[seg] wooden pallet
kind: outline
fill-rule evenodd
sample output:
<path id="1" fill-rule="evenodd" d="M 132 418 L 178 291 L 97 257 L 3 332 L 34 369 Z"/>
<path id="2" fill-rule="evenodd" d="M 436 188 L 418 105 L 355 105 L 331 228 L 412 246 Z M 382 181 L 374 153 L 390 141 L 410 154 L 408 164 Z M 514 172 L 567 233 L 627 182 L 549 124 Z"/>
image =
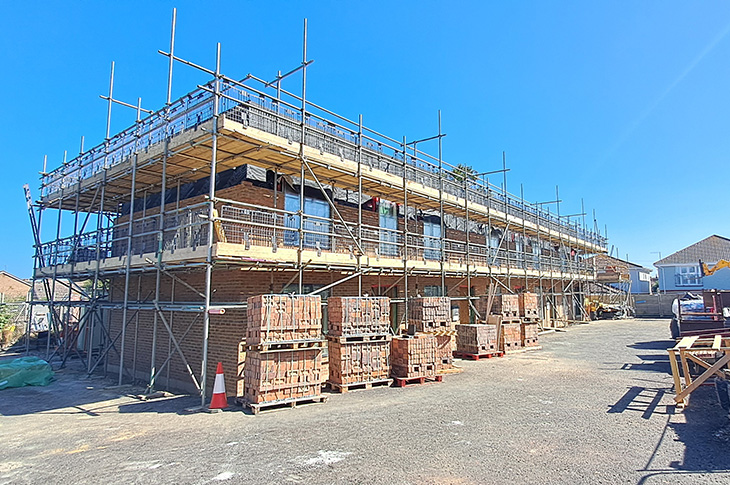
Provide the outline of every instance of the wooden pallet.
<path id="1" fill-rule="evenodd" d="M 358 390 L 370 389 L 374 387 L 387 387 L 391 385 L 393 381 L 392 379 L 382 379 L 379 380 L 355 383 L 341 384 L 330 381 L 326 382 L 330 387 L 332 391 L 342 393 Z"/>
<path id="2" fill-rule="evenodd" d="M 286 341 L 268 342 L 255 345 L 245 345 L 245 351 L 270 352 L 281 352 L 295 350 L 315 350 L 324 349 L 326 342 L 323 340 L 301 340 L 297 341 Z"/>
<path id="3" fill-rule="evenodd" d="M 522 348 L 526 351 L 541 350 L 542 350 L 542 346 L 538 345 L 533 345 L 535 346 L 526 346 Z"/>
<path id="4" fill-rule="evenodd" d="M 389 342 L 392 338 L 392 336 L 388 334 L 364 334 L 362 335 L 332 336 L 327 337 L 328 340 L 337 342 L 342 343 L 364 343 Z"/>
<path id="5" fill-rule="evenodd" d="M 442 382 L 443 376 L 441 375 L 437 375 L 433 376 L 424 376 L 408 378 L 393 377 L 394 382 L 394 386 L 399 387 L 404 387 L 410 384 L 423 384 L 427 382 Z"/>
<path id="6" fill-rule="evenodd" d="M 310 397 L 293 398 L 267 402 L 257 403 L 251 403 L 247 402 L 241 403 L 248 407 L 249 407 L 254 415 L 258 415 L 260 411 L 267 410 L 274 410 L 286 408 L 296 408 L 299 404 L 316 403 L 323 403 L 327 401 L 328 397 L 326 396 L 308 396 Z"/>
<path id="7" fill-rule="evenodd" d="M 495 351 L 495 352 L 475 354 L 463 352 L 455 351 L 453 353 L 453 357 L 468 360 L 473 360 L 477 361 L 481 359 L 485 359 L 497 357 L 503 357 L 505 352 L 499 351 Z"/>

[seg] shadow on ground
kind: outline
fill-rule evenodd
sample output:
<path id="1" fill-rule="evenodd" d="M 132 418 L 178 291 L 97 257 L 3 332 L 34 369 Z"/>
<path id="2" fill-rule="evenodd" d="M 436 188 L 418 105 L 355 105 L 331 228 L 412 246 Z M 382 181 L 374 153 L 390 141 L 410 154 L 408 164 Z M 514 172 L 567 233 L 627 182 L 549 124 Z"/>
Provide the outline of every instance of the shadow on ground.
<path id="1" fill-rule="evenodd" d="M 702 386 L 692 394 L 689 407 L 681 411 L 674 404 L 674 387 L 653 384 L 628 386 L 622 397 L 608 408 L 607 413 L 637 412 L 644 419 L 650 419 L 655 416 L 665 416 L 666 422 L 664 429 L 645 467 L 638 471 L 646 473 L 638 480 L 639 485 L 657 483 L 683 483 L 730 482 L 730 454 L 727 450 L 730 446 L 730 421 L 727 414 L 720 406 L 714 386 Z M 645 371 L 651 373 L 672 374 L 667 350 L 676 344 L 671 340 L 638 342 L 627 346 L 645 352 L 635 356 L 642 362 L 622 364 L 621 370 Z M 672 439 L 684 444 L 684 453 L 681 460 L 661 463 L 660 452 L 663 443 Z"/>
<path id="2" fill-rule="evenodd" d="M 626 347 L 641 350 L 658 350 L 665 351 L 670 348 L 674 347 L 676 341 L 668 339 L 666 340 L 659 340 L 653 341 L 637 342 Z"/>
<path id="3" fill-rule="evenodd" d="M 661 405 L 662 400 L 666 394 L 672 394 L 671 388 L 662 388 L 639 386 L 632 386 L 626 392 L 616 403 L 610 406 L 608 413 L 622 413 L 626 411 L 640 412 L 643 419 L 650 419 L 654 414 L 665 415 L 673 415 L 675 412 L 675 406 L 671 405 Z"/>
<path id="4" fill-rule="evenodd" d="M 717 396 L 713 386 L 703 386 L 692 394 L 689 406 L 681 413 L 683 420 L 668 418 L 667 423 L 656 447 L 643 471 L 648 472 L 638 481 L 639 485 L 655 483 L 665 483 L 669 480 L 676 483 L 706 483 L 711 480 L 715 483 L 730 483 L 730 455 L 727 450 L 730 445 L 730 421 L 727 414 L 718 403 Z M 663 441 L 668 439 L 674 439 L 683 443 L 685 448 L 682 460 L 672 461 L 666 464 L 656 463 L 654 461 Z M 672 438 L 666 431 L 672 430 L 677 438 Z"/>
<path id="5" fill-rule="evenodd" d="M 629 348 L 648 351 L 656 351 L 651 353 L 639 354 L 635 356 L 643 362 L 636 363 L 625 363 L 622 367 L 623 370 L 633 370 L 646 371 L 654 373 L 672 374 L 667 349 L 672 348 L 676 343 L 672 340 L 659 340 L 657 341 L 651 341 L 639 342 L 626 346 Z"/>
<path id="6" fill-rule="evenodd" d="M 85 374 L 67 369 L 63 369 L 55 373 L 55 379 L 50 385 L 42 387 L 25 387 L 0 390 L 0 416 L 18 416 L 38 413 L 63 415 L 84 414 L 91 416 L 100 416 L 104 414 L 127 413 L 173 413 L 184 414 L 184 410 L 200 404 L 199 397 L 188 395 L 176 395 L 148 401 L 139 400 L 135 396 L 142 393 L 144 389 L 130 386 L 113 387 L 110 380 L 99 377 L 88 378 Z"/>

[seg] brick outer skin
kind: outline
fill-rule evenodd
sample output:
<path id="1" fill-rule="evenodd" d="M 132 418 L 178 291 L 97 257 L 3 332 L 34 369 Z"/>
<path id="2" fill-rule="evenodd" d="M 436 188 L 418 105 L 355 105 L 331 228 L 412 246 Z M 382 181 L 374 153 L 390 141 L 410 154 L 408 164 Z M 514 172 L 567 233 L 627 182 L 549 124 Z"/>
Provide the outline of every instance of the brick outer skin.
<path id="1" fill-rule="evenodd" d="M 412 337 L 394 337 L 392 341 L 392 347 L 391 351 L 392 361 L 391 376 L 400 378 L 431 377 L 436 376 L 437 342 L 436 336 L 427 334 L 420 334 Z"/>

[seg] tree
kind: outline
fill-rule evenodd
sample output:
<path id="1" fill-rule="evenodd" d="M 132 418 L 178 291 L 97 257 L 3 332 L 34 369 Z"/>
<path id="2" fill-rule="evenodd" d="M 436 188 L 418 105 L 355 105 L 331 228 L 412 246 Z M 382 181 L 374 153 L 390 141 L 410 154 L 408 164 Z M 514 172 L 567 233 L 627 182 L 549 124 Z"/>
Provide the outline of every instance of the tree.
<path id="1" fill-rule="evenodd" d="M 476 170 L 472 167 L 464 164 L 458 164 L 451 172 L 451 176 L 458 182 L 462 182 L 466 180 L 473 181 L 477 181 L 477 174 Z"/>
<path id="2" fill-rule="evenodd" d="M 0 331 L 6 326 L 10 324 L 12 320 L 12 314 L 8 305 L 4 304 L 0 304 Z"/>

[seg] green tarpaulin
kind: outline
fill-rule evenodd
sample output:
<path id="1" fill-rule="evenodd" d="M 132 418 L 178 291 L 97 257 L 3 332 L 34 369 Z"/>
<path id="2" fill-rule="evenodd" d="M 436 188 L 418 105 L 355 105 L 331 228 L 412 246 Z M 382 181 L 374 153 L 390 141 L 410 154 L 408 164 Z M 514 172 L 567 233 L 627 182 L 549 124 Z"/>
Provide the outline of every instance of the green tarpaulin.
<path id="1" fill-rule="evenodd" d="M 34 357 L 24 357 L 5 362 L 0 362 L 0 390 L 12 387 L 35 386 L 47 386 L 53 379 L 54 374 L 49 364 L 44 360 Z"/>

